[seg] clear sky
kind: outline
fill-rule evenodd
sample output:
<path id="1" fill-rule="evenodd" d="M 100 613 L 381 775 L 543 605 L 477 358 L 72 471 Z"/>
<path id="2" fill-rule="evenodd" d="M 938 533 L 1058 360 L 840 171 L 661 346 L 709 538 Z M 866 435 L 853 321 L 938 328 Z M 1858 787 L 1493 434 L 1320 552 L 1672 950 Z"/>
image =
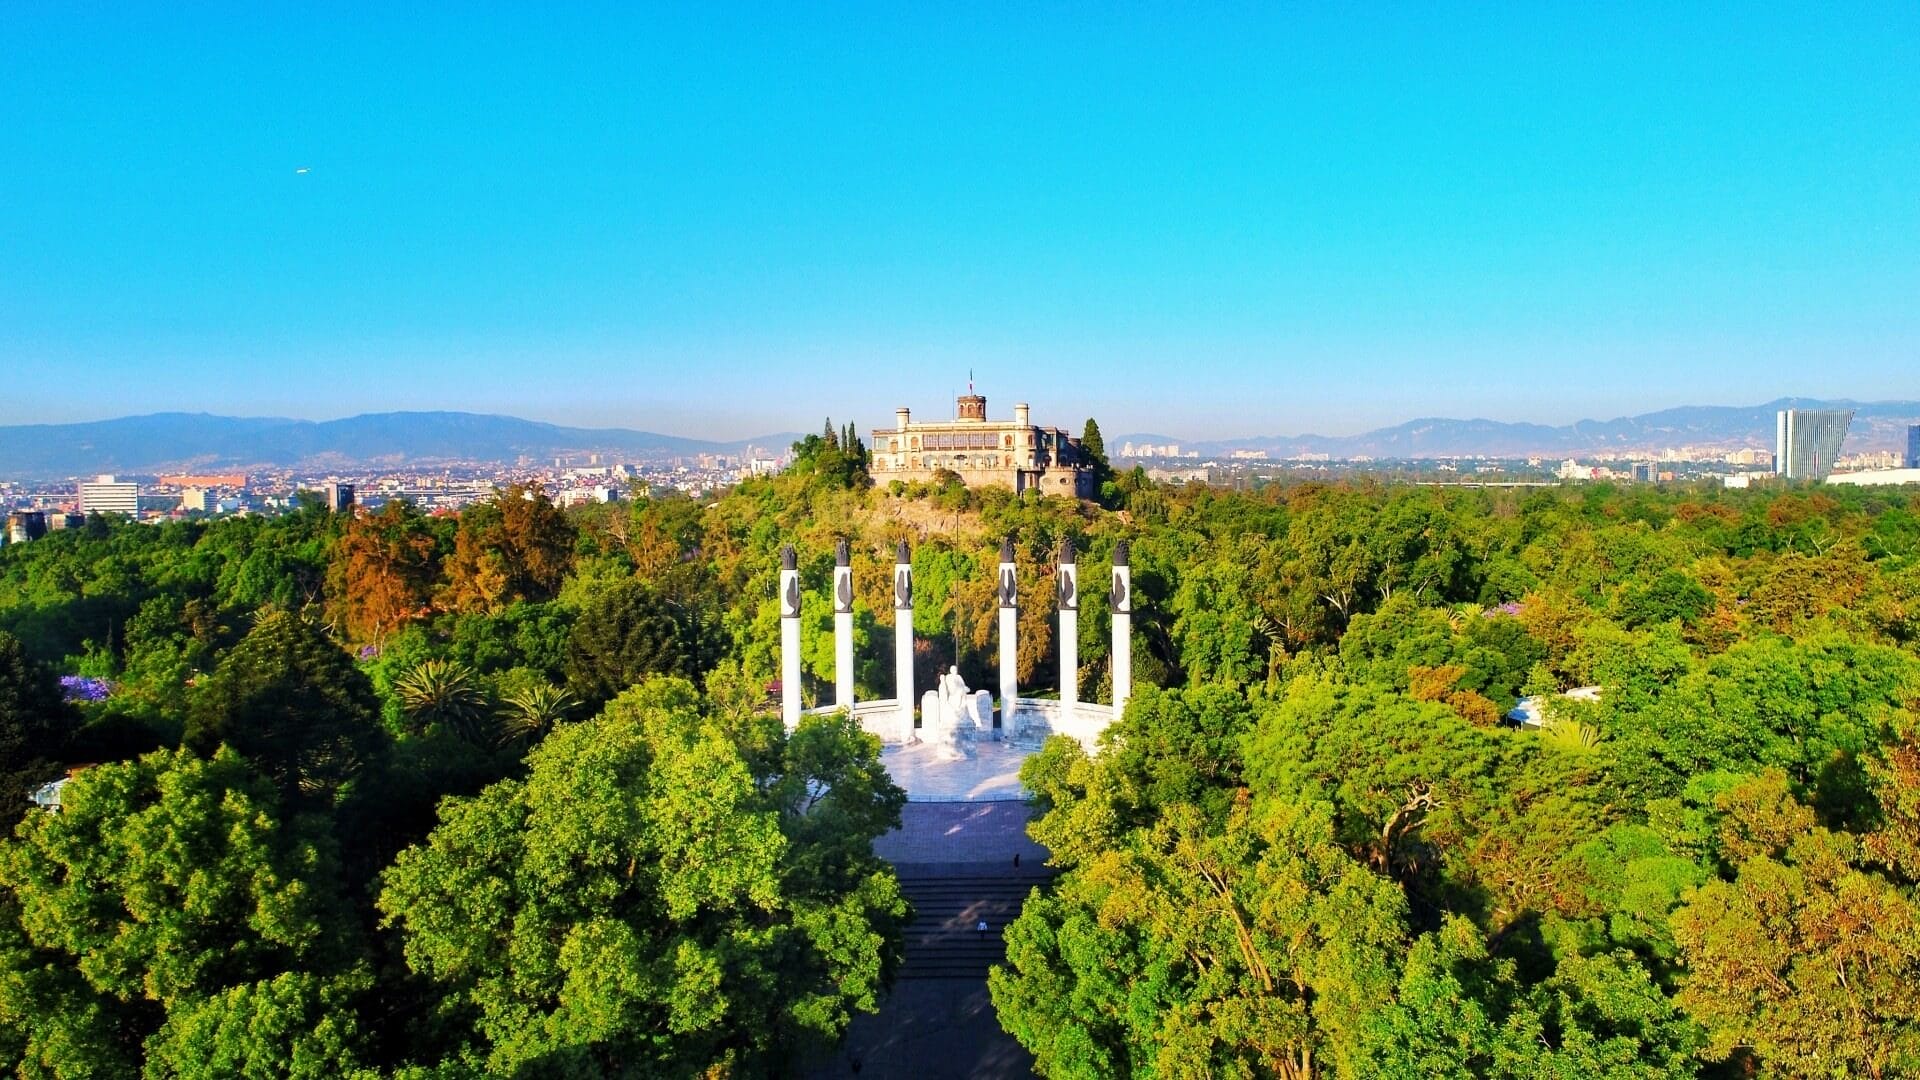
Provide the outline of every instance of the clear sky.
<path id="1" fill-rule="evenodd" d="M 521 5 L 61 4 L 11 0 L 0 15 L 0 422 L 65 421 L 171 409 L 320 418 L 387 409 L 449 408 L 719 437 L 816 427 L 823 416 L 883 424 L 897 403 L 941 415 L 971 369 L 995 416 L 1028 399 L 1038 421 L 1200 438 L 1363 429 L 1429 414 L 1563 422 L 1683 404 L 1750 404 L 1782 396 L 1920 399 L 1920 4 L 1378 5 L 950 5 Z"/>

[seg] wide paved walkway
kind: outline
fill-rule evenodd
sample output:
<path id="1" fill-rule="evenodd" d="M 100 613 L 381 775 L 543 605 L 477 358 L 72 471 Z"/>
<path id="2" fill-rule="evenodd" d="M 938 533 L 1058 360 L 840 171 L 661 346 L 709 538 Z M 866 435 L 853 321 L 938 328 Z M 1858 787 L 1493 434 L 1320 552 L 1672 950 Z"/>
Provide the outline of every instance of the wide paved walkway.
<path id="1" fill-rule="evenodd" d="M 1021 765 L 1035 750 L 1006 742 L 983 740 L 971 744 L 975 751 L 972 756 L 960 760 L 944 761 L 938 759 L 936 747 L 926 742 L 902 747 L 888 747 L 882 751 L 882 762 L 895 782 L 907 790 L 909 801 L 920 802 L 1008 799 L 1021 799 L 1026 797 L 1018 776 Z"/>
<path id="2" fill-rule="evenodd" d="M 1029 807 L 1021 801 L 910 802 L 903 812 L 903 826 L 875 841 L 874 850 L 894 864 L 903 888 L 916 904 L 916 922 L 908 932 L 906 963 L 877 1014 L 856 1017 L 836 1055 L 811 1073 L 812 1077 L 900 1080 L 961 1080 L 967 1078 L 1022 1080 L 1032 1076 L 1032 1057 L 1000 1027 L 985 982 L 986 967 L 1000 958 L 1000 935 L 1029 890 L 1047 882 L 1046 850 L 1025 836 Z M 990 924 L 984 935 L 974 928 L 981 920 Z"/>
<path id="3" fill-rule="evenodd" d="M 1015 855 L 1021 856 L 1020 869 L 1031 872 L 1043 866 L 1047 851 L 1026 836 L 1030 810 L 1023 801 L 986 802 L 909 803 L 903 812 L 903 826 L 874 840 L 874 853 L 894 864 L 904 875 L 910 866 L 916 869 L 947 864 L 982 864 L 1006 867 L 1011 874 Z"/>

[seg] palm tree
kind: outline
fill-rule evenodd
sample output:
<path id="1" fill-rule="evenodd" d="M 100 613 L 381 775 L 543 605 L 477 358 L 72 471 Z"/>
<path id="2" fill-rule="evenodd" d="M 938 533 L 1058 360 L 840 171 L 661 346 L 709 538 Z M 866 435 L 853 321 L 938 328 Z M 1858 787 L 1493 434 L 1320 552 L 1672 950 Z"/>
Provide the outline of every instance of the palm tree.
<path id="1" fill-rule="evenodd" d="M 579 706 L 579 701 L 565 690 L 544 682 L 509 693 L 503 702 L 501 740 L 503 744 L 521 740 L 537 742 L 561 723 L 566 721 L 570 712 Z"/>
<path id="2" fill-rule="evenodd" d="M 1543 739 L 1563 750 L 1574 752 L 1591 751 L 1603 741 L 1599 730 L 1593 726 L 1569 718 L 1556 718 L 1549 716 L 1540 730 Z"/>
<path id="3" fill-rule="evenodd" d="M 486 695 L 476 684 L 471 670 L 457 661 L 427 660 L 402 675 L 394 685 L 404 713 L 422 729 L 438 724 L 467 741 L 478 744 L 486 741 L 492 721 Z"/>

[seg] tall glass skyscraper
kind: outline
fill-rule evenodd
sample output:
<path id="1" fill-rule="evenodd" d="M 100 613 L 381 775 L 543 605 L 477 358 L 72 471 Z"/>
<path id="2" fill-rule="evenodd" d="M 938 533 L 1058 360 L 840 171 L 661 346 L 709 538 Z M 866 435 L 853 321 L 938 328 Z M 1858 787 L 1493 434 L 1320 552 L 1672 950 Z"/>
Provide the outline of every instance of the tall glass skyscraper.
<path id="1" fill-rule="evenodd" d="M 1852 410 L 1812 410 L 1788 409 L 1777 412 L 1775 472 L 1789 479 L 1824 480 L 1832 470 L 1854 414 Z"/>
<path id="2" fill-rule="evenodd" d="M 1908 426 L 1905 458 L 1902 465 L 1907 468 L 1920 468 L 1920 424 Z"/>

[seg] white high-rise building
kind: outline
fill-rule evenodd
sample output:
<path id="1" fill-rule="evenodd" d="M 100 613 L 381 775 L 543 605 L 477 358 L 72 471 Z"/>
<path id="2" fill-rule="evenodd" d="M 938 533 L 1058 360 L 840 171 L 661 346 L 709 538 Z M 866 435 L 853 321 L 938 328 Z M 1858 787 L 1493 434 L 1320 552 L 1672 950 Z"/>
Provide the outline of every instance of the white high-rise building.
<path id="1" fill-rule="evenodd" d="M 132 482 L 118 482 L 112 474 L 99 475 L 95 482 L 84 482 L 79 485 L 79 500 L 82 513 L 120 514 L 132 517 L 137 516 L 139 507 L 139 486 Z"/>
<path id="2" fill-rule="evenodd" d="M 1817 410 L 1788 409 L 1777 412 L 1776 449 L 1774 463 L 1775 473 L 1789 479 L 1824 480 L 1835 464 L 1854 414 L 1852 410 Z"/>

